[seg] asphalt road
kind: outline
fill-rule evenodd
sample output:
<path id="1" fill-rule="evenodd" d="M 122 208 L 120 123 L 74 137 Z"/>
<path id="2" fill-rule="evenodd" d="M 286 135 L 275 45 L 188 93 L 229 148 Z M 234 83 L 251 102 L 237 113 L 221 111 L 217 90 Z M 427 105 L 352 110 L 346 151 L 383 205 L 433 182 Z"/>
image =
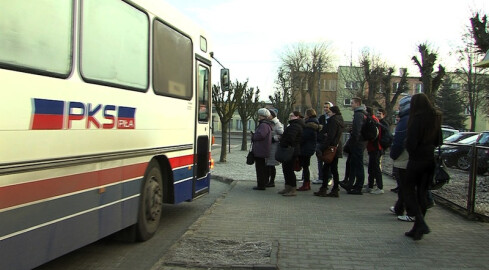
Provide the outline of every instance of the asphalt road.
<path id="1" fill-rule="evenodd" d="M 161 223 L 157 233 L 153 238 L 145 242 L 139 243 L 129 243 L 117 240 L 110 236 L 68 254 L 36 268 L 38 270 L 94 269 L 101 270 L 101 269 L 108 270 L 114 269 L 123 270 L 132 270 L 136 269 L 140 270 L 151 269 L 158 261 L 170 248 L 187 230 L 216 200 L 224 195 L 229 189 L 230 185 L 212 179 L 211 184 L 210 193 L 205 196 L 191 202 L 185 202 L 178 205 L 164 205 Z"/>

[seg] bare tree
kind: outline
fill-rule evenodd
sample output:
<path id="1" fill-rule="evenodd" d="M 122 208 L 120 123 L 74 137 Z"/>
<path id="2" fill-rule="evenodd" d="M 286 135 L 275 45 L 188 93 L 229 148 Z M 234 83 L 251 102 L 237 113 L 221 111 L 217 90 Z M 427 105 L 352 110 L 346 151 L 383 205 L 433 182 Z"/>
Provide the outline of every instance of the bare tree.
<path id="1" fill-rule="evenodd" d="M 455 76 L 455 81 L 462 82 L 462 96 L 465 101 L 465 107 L 470 117 L 470 131 L 476 131 L 476 125 L 477 113 L 480 107 L 485 105 L 486 97 L 488 89 L 487 80 L 487 71 L 474 68 L 474 64 L 480 62 L 480 54 L 478 53 L 477 40 L 470 29 L 463 34 L 462 39 L 464 45 L 458 48 L 456 52 L 460 66 L 456 69 Z"/>
<path id="2" fill-rule="evenodd" d="M 262 102 L 259 102 L 259 95 L 260 91 L 258 87 L 256 89 L 247 87 L 248 81 L 247 81 L 242 84 L 237 83 L 237 88 L 242 88 L 243 93 L 242 98 L 237 100 L 237 109 L 240 116 L 243 127 L 242 130 L 242 143 L 241 150 L 246 151 L 247 149 L 247 140 L 248 126 L 248 122 L 256 113 L 259 108 L 262 107 Z"/>
<path id="3" fill-rule="evenodd" d="M 306 98 L 309 97 L 311 102 L 312 107 L 321 107 L 318 102 L 319 98 L 319 82 L 321 73 L 325 70 L 331 68 L 332 56 L 329 43 L 321 42 L 323 43 L 313 43 L 309 44 L 303 43 L 299 43 L 290 47 L 281 57 L 282 66 L 281 67 L 282 72 L 286 72 L 290 73 L 289 77 L 291 81 L 292 90 L 299 93 L 301 98 L 300 111 L 304 110 L 306 107 Z"/>
<path id="4" fill-rule="evenodd" d="M 380 103 L 378 103 L 377 98 L 377 94 L 381 92 L 382 83 L 383 77 L 387 74 L 389 70 L 386 63 L 382 61 L 379 55 L 372 54 L 368 49 L 363 49 L 360 60 L 360 65 L 363 70 L 363 75 L 364 79 L 367 84 L 368 90 L 366 97 L 363 94 L 365 106 L 374 106 L 381 107 Z"/>
<path id="5" fill-rule="evenodd" d="M 292 91 L 292 82 L 291 78 L 292 74 L 286 71 L 282 68 L 279 68 L 277 78 L 275 83 L 277 84 L 276 90 L 273 95 L 270 95 L 269 98 L 272 104 L 278 111 L 277 118 L 283 123 L 287 123 L 288 115 L 293 111 L 293 107 L 296 102 L 296 98 L 297 92 Z"/>
<path id="6" fill-rule="evenodd" d="M 489 25 L 487 21 L 487 15 L 483 15 L 481 19 L 479 16 L 482 15 L 477 12 L 470 20 L 471 24 L 471 31 L 473 35 L 474 41 L 475 46 L 478 48 L 477 52 L 482 54 L 486 53 L 489 49 L 489 34 L 488 27 Z"/>
<path id="7" fill-rule="evenodd" d="M 390 67 L 387 72 L 382 78 L 382 87 L 383 91 L 382 92 L 383 98 L 385 102 L 385 108 L 387 116 L 386 119 L 391 119 L 394 114 L 395 108 L 394 108 L 400 95 L 408 91 L 408 87 L 407 78 L 408 74 L 407 69 L 401 69 L 401 76 L 400 81 L 396 89 L 392 89 L 392 75 L 394 71 L 394 68 Z"/>
<path id="8" fill-rule="evenodd" d="M 415 64 L 419 69 L 421 74 L 421 78 L 423 85 L 423 89 L 424 93 L 428 96 L 430 100 L 434 103 L 436 97 L 436 93 L 440 86 L 441 86 L 442 80 L 445 75 L 445 69 L 440 63 L 438 66 L 438 70 L 435 76 L 433 78 L 434 72 L 434 66 L 437 59 L 437 53 L 431 51 L 427 43 L 423 43 L 418 45 L 418 49 L 421 56 L 421 63 L 416 56 L 413 56 L 412 59 Z"/>
<path id="9" fill-rule="evenodd" d="M 212 90 L 212 100 L 222 125 L 222 140 L 221 147 L 220 162 L 226 162 L 227 153 L 226 153 L 228 129 L 229 122 L 232 118 L 233 115 L 236 110 L 238 104 L 237 100 L 241 99 L 243 93 L 243 89 L 236 86 L 240 83 L 236 80 L 236 84 L 231 84 L 229 91 L 222 91 L 220 86 L 213 85 Z"/>

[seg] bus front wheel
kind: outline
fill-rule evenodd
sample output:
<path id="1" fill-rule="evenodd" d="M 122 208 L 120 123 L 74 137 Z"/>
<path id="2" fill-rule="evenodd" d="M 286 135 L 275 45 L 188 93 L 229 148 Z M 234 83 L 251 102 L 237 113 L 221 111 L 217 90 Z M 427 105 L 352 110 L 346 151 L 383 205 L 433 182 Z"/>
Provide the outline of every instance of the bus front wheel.
<path id="1" fill-rule="evenodd" d="M 162 176 L 160 168 L 157 162 L 153 160 L 149 165 L 143 181 L 143 185 L 140 198 L 137 228 L 137 239 L 140 241 L 144 241 L 149 239 L 154 235 L 158 228 L 160 223 L 163 199 L 163 193 Z"/>

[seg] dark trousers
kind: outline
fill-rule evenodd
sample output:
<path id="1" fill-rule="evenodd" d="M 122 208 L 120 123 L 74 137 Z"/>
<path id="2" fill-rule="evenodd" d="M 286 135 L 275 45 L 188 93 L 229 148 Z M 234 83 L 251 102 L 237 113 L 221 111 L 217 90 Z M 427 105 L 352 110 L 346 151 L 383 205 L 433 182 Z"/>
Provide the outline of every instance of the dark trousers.
<path id="1" fill-rule="evenodd" d="M 257 186 L 261 188 L 261 187 L 265 188 L 267 183 L 268 183 L 269 177 L 268 173 L 268 169 L 266 165 L 265 158 L 263 158 L 255 157 L 255 166 L 257 178 Z"/>
<path id="2" fill-rule="evenodd" d="M 339 188 L 339 182 L 338 163 L 338 156 L 336 155 L 331 163 L 327 164 L 328 163 L 324 163 L 322 170 L 323 171 L 323 175 L 327 175 L 332 174 L 334 184 L 333 185 L 332 190 L 338 190 Z M 321 187 L 323 189 L 327 189 L 328 185 L 328 180 L 324 180 Z"/>
<path id="3" fill-rule="evenodd" d="M 295 155 L 292 159 L 292 160 L 285 162 L 282 163 L 282 169 L 285 180 L 285 184 L 290 186 L 295 187 L 297 186 L 296 180 L 296 176 L 294 170 L 294 162 L 297 157 Z"/>
<path id="4" fill-rule="evenodd" d="M 368 172 L 368 187 L 373 188 L 375 180 L 379 189 L 383 189 L 383 184 L 382 173 L 380 167 L 380 159 L 382 155 L 382 151 L 370 151 L 372 152 L 368 152 L 369 157 Z"/>
<path id="5" fill-rule="evenodd" d="M 363 151 L 364 149 L 360 147 L 351 147 L 349 156 L 350 160 L 350 167 L 349 184 L 351 187 L 352 185 L 354 190 L 359 190 L 361 191 L 364 184 L 365 178 L 364 168 L 363 155 Z"/>
<path id="6" fill-rule="evenodd" d="M 396 168 L 397 169 L 398 179 L 398 187 L 399 189 L 397 195 L 398 195 L 398 199 L 394 207 L 394 209 L 397 215 L 402 215 L 406 209 L 406 214 L 409 216 L 415 216 L 416 212 L 406 206 L 405 199 L 406 195 L 407 175 L 407 171 L 406 169 Z"/>
<path id="7" fill-rule="evenodd" d="M 433 177 L 435 164 L 433 159 L 426 160 L 409 160 L 407 168 L 407 175 L 405 196 L 406 208 L 414 211 L 415 217 L 415 223 L 413 229 L 415 229 L 426 225 L 424 218 L 427 208 L 427 201 L 428 185 L 431 178 Z"/>
<path id="8" fill-rule="evenodd" d="M 302 177 L 305 182 L 310 182 L 310 168 L 309 170 L 310 164 L 311 156 L 300 155 L 299 158 L 302 169 Z"/>
<path id="9" fill-rule="evenodd" d="M 349 182 L 350 168 L 350 164 L 351 158 L 350 154 L 348 154 L 345 164 L 345 170 L 344 181 Z"/>
<path id="10" fill-rule="evenodd" d="M 268 183 L 273 184 L 274 184 L 274 182 L 276 175 L 276 170 L 275 166 L 267 166 L 268 170 L 268 175 L 269 179 Z"/>

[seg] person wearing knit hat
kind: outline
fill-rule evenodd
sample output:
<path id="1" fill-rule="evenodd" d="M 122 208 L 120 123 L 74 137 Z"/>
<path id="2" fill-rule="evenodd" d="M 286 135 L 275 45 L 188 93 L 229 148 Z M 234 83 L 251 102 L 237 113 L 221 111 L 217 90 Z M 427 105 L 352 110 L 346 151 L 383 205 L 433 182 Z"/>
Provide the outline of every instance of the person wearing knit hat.
<path id="1" fill-rule="evenodd" d="M 266 165 L 266 160 L 269 156 L 272 142 L 272 128 L 273 124 L 269 121 L 270 113 L 268 109 L 264 108 L 260 108 L 257 113 L 259 122 L 258 126 L 256 128 L 254 133 L 252 133 L 252 151 L 254 155 L 255 162 L 254 162 L 256 171 L 257 179 L 257 186 L 252 189 L 256 190 L 265 190 L 268 183 L 268 169 Z"/>
<path id="2" fill-rule="evenodd" d="M 262 116 L 266 118 L 269 118 L 270 116 L 271 115 L 269 110 L 265 108 L 260 108 L 257 113 L 259 115 L 257 116 Z"/>
<path id="3" fill-rule="evenodd" d="M 409 118 L 411 96 L 406 96 L 401 99 L 399 105 L 399 120 L 396 127 L 393 142 L 391 147 L 390 156 L 393 161 L 393 167 L 396 168 L 399 180 L 398 185 L 398 199 L 394 206 L 390 206 L 390 211 L 398 216 L 398 220 L 410 222 L 413 222 L 415 218 L 415 212 L 413 209 L 409 209 L 405 203 L 405 192 L 407 177 L 407 165 L 409 156 L 405 148 L 405 142 L 407 135 L 407 129 Z"/>
<path id="4" fill-rule="evenodd" d="M 411 100 L 411 96 L 406 96 L 402 98 L 399 103 L 399 114 L 403 114 L 404 112 L 409 111 L 410 107 Z"/>

